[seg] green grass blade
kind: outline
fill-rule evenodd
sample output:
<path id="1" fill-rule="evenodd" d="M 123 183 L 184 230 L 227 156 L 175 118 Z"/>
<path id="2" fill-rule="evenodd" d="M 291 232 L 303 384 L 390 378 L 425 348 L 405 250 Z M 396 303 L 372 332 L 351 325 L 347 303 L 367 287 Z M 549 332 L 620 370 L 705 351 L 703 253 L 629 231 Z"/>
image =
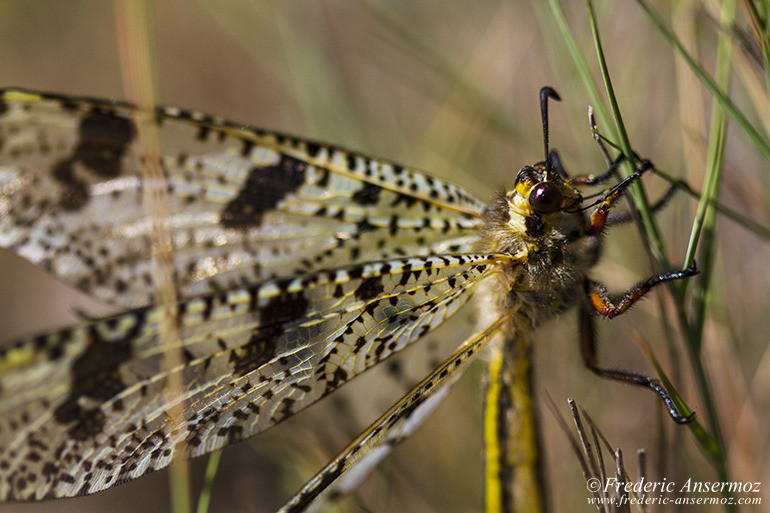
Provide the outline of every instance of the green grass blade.
<path id="1" fill-rule="evenodd" d="M 608 111 L 605 106 L 598 88 L 594 82 L 585 58 L 582 53 L 570 30 L 564 13 L 558 0 L 548 0 L 551 13 L 556 25 L 564 40 L 575 64 L 578 70 L 578 75 L 581 79 L 587 91 L 591 101 L 598 116 L 600 123 L 604 126 L 611 126 L 612 119 Z"/>
<path id="2" fill-rule="evenodd" d="M 693 313 L 691 318 L 688 348 L 697 383 L 705 404 L 710 427 L 717 442 L 724 448 L 719 419 L 717 414 L 709 381 L 700 356 L 707 308 L 711 292 L 715 247 L 716 211 L 710 204 L 716 199 L 722 172 L 727 129 L 726 108 L 722 103 L 714 101 L 709 139 L 709 150 L 704 190 L 695 218 L 686 257 L 688 263 L 694 262 L 699 237 L 701 238 L 700 255 L 702 270 L 699 279 L 695 281 Z M 716 73 L 717 87 L 721 90 L 726 90 L 730 79 L 732 42 L 728 31 L 720 31 L 717 53 L 717 69 Z M 722 5 L 720 23 L 724 26 L 730 27 L 735 20 L 736 5 L 735 0 L 725 0 Z M 721 479 L 728 481 L 727 469 L 724 459 L 716 461 L 716 469 Z"/>
<path id="3" fill-rule="evenodd" d="M 654 8 L 643 0 L 636 0 L 660 32 L 685 61 L 694 73 L 711 93 L 724 107 L 727 112 L 746 135 L 755 147 L 766 160 L 770 161 L 770 143 L 766 141 L 732 101 L 704 69 L 686 50 L 676 36 L 670 31 Z"/>
<path id="4" fill-rule="evenodd" d="M 706 407 L 706 414 L 715 440 L 724 448 L 720 425 L 709 381 L 701 359 L 706 307 L 711 293 L 716 219 L 716 212 L 711 203 L 716 200 L 722 171 L 727 130 L 726 112 L 729 107 L 720 101 L 714 101 L 713 105 L 704 190 L 696 213 L 685 259 L 688 266 L 695 262 L 695 253 L 700 245 L 700 259 L 701 273 L 696 281 L 693 295 L 694 307 L 689 326 L 687 347 L 689 351 L 691 363 L 700 392 Z M 727 90 L 730 81 L 732 44 L 729 30 L 720 31 L 717 53 L 716 89 L 720 91 Z M 735 0 L 727 0 L 722 4 L 720 24 L 724 27 L 731 27 L 734 21 L 736 8 Z M 727 480 L 727 468 L 723 459 L 715 460 L 717 472 L 723 480 Z"/>
<path id="5" fill-rule="evenodd" d="M 213 452 L 209 455 L 204 476 L 204 483 L 199 496 L 196 509 L 196 513 L 207 513 L 209 512 L 214 481 L 217 474 L 222 454 L 221 450 Z"/>
<path id="6" fill-rule="evenodd" d="M 716 211 L 728 218 L 736 222 L 737 224 L 761 238 L 766 240 L 770 240 L 770 228 L 755 221 L 727 206 L 718 200 L 714 199 L 709 203 Z M 676 184 L 684 192 L 688 195 L 697 199 L 701 198 L 703 193 L 695 189 L 685 182 L 676 178 L 657 167 L 652 171 L 657 175 L 672 184 Z"/>
<path id="7" fill-rule="evenodd" d="M 596 84 L 595 84 L 585 58 L 570 31 L 566 18 L 558 0 L 549 0 L 549 5 L 554 21 L 566 44 L 571 54 L 579 75 L 593 103 L 596 114 L 603 126 L 617 125 L 618 139 L 626 142 L 619 144 L 624 154 L 628 155 L 633 154 L 630 145 L 611 85 L 608 79 L 608 71 L 601 50 L 599 59 L 605 76 L 605 85 L 609 84 L 607 90 L 613 110 L 612 115 L 606 107 Z M 640 232 L 646 245 L 655 248 L 654 257 L 660 265 L 667 266 L 662 244 L 659 234 L 649 209 L 649 204 L 641 186 L 633 183 L 630 189 L 634 205 L 641 213 L 642 225 Z M 627 160 L 626 177 L 633 172 L 633 165 L 631 160 Z M 591 22 L 595 40 L 598 41 L 598 30 L 594 21 Z M 593 20 L 593 10 L 589 3 L 589 17 Z M 598 46 L 600 51 L 601 45 L 599 41 Z"/>
<path id="8" fill-rule="evenodd" d="M 591 1 L 586 0 L 590 24 L 596 51 L 616 130 L 623 152 L 626 157 L 624 164 L 627 171 L 626 176 L 631 174 L 637 169 L 634 160 L 634 154 L 620 111 L 604 55 L 599 32 Z M 643 233 L 646 237 L 646 241 L 659 268 L 668 268 L 668 262 L 664 250 L 664 245 L 650 209 L 648 200 L 640 183 L 636 182 L 630 188 L 631 195 L 635 206 L 638 211 L 639 217 L 644 228 Z"/>

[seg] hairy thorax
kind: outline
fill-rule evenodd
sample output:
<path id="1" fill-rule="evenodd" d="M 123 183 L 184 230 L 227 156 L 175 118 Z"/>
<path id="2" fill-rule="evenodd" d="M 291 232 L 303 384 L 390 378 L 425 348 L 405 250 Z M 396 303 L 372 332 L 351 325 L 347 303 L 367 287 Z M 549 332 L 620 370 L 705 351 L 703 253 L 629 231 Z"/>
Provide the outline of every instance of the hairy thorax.
<path id="1" fill-rule="evenodd" d="M 482 308 L 492 308 L 497 315 L 517 309 L 519 321 L 528 320 L 532 327 L 570 308 L 583 296 L 580 289 L 590 268 L 597 262 L 600 251 L 600 236 L 586 234 L 587 218 L 578 207 L 581 200 L 579 193 L 564 180 L 552 181 L 562 202 L 550 214 L 536 211 L 529 200 L 537 185 L 544 183 L 544 167 L 540 164 L 520 170 L 513 189 L 497 197 L 485 212 L 485 221 L 478 247 L 480 251 L 507 255 L 514 258 L 508 263 L 501 264 L 501 271 L 497 278 L 489 281 L 490 297 L 497 298 Z"/>

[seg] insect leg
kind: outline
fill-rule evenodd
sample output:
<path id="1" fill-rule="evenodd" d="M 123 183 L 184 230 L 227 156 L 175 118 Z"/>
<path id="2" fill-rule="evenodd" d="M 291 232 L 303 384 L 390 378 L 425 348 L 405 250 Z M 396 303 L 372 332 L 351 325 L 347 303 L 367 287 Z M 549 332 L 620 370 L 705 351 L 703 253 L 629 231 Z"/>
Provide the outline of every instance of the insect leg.
<path id="1" fill-rule="evenodd" d="M 694 267 L 680 271 L 658 275 L 647 279 L 634 286 L 621 296 L 615 299 L 611 298 L 602 285 L 596 282 L 590 280 L 586 280 L 585 285 L 585 289 L 589 302 L 598 313 L 610 319 L 611 319 L 623 313 L 631 306 L 642 297 L 653 287 L 661 283 L 689 277 L 695 275 L 699 271 Z"/>
<path id="2" fill-rule="evenodd" d="M 656 276 L 646 280 L 637 285 L 618 298 L 611 299 L 602 285 L 586 279 L 585 286 L 588 302 L 584 302 L 579 313 L 579 328 L 582 357 L 586 366 L 599 376 L 632 384 L 650 389 L 660 397 L 673 420 L 678 423 L 685 423 L 691 420 L 693 414 L 686 416 L 681 415 L 676 408 L 673 400 L 658 380 L 640 373 L 619 369 L 602 368 L 598 365 L 595 332 L 593 318 L 594 311 L 608 318 L 612 318 L 623 313 L 646 293 L 652 287 L 663 282 L 687 277 L 698 273 L 694 267 L 682 271 Z"/>
<path id="3" fill-rule="evenodd" d="M 655 213 L 665 207 L 668 202 L 673 196 L 682 186 L 683 184 L 679 182 L 673 182 L 666 191 L 663 196 L 650 206 L 650 212 Z M 633 218 L 630 210 L 623 210 L 625 211 L 614 213 L 608 216 L 606 223 L 608 225 L 612 225 L 625 223 L 631 221 Z"/>
<path id="4" fill-rule="evenodd" d="M 559 174 L 563 179 L 568 179 L 570 184 L 574 186 L 591 186 L 600 184 L 613 177 L 618 177 L 617 170 L 619 163 L 623 161 L 624 155 L 620 155 L 613 161 L 609 162 L 609 169 L 600 175 L 580 175 L 570 178 L 557 151 L 550 151 L 550 161 L 552 166 Z"/>
<path id="5" fill-rule="evenodd" d="M 651 390 L 661 398 L 669 414 L 674 421 L 681 424 L 689 422 L 694 414 L 684 416 L 679 413 L 672 398 L 658 380 L 640 373 L 619 369 L 612 369 L 599 367 L 596 361 L 597 357 L 593 318 L 592 313 L 588 308 L 581 308 L 579 315 L 580 327 L 579 325 L 582 355 L 586 366 L 599 376 L 647 388 Z"/>
<path id="6" fill-rule="evenodd" d="M 644 160 L 636 171 L 615 186 L 607 193 L 593 212 L 586 228 L 586 235 L 596 235 L 603 229 L 606 224 L 610 209 L 625 190 L 633 181 L 639 179 L 643 173 L 653 168 L 652 162 Z"/>
<path id="7" fill-rule="evenodd" d="M 608 169 L 603 173 L 599 175 L 579 175 L 574 177 L 569 180 L 569 184 L 576 186 L 591 186 L 600 184 L 613 177 L 619 177 L 617 170 L 618 166 L 624 159 L 624 155 L 620 154 L 614 161 L 610 162 Z"/>

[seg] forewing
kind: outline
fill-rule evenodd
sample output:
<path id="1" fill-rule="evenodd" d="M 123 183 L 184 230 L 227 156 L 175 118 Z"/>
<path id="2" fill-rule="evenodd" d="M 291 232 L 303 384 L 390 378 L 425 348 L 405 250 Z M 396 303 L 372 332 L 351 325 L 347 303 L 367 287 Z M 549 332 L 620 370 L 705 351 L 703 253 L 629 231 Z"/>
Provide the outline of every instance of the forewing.
<path id="1" fill-rule="evenodd" d="M 328 498 L 350 492 L 389 453 L 392 448 L 415 431 L 437 406 L 460 375 L 472 356 L 484 347 L 510 316 L 505 316 L 495 322 L 485 330 L 465 341 L 459 349 L 370 426 L 299 491 L 278 513 L 285 513 L 318 510 Z"/>
<path id="2" fill-rule="evenodd" d="M 251 285 L 263 279 L 295 275 L 338 265 L 404 256 L 469 252 L 485 206 L 459 188 L 419 172 L 338 148 L 266 131 L 243 127 L 220 119 L 171 108 L 159 108 L 150 114 L 125 103 L 43 94 L 16 90 L 0 90 L 0 244 L 101 300 L 124 306 L 145 306 L 152 301 L 150 224 L 142 202 L 143 180 L 138 163 L 147 158 L 137 146 L 137 114 L 143 114 L 159 127 L 170 211 L 169 227 L 175 248 L 175 277 L 181 297 Z"/>
<path id="3" fill-rule="evenodd" d="M 167 465 L 178 448 L 185 447 L 186 456 L 200 455 L 269 428 L 336 389 L 343 383 L 424 335 L 468 300 L 479 281 L 494 272 L 501 257 L 486 255 L 452 255 L 388 260 L 317 272 L 294 278 L 267 281 L 252 287 L 199 297 L 179 304 L 181 350 L 185 362 L 172 372 L 180 373 L 185 388 L 183 396 L 171 400 L 165 391 L 170 373 L 164 369 L 159 337 L 162 312 L 149 307 L 12 345 L 0 353 L 0 500 L 20 500 L 92 493 Z M 184 418 L 173 418 L 169 412 L 181 405 Z"/>

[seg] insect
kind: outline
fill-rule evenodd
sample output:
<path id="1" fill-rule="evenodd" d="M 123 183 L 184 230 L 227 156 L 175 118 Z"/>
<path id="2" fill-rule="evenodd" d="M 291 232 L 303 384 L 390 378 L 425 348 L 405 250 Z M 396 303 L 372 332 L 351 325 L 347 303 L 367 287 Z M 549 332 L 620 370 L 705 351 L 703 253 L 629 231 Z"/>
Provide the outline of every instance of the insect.
<path id="1" fill-rule="evenodd" d="M 126 103 L 14 90 L 0 92 L 0 244 L 96 298 L 125 308 L 124 312 L 55 332 L 14 341 L 0 349 L 0 500 L 19 501 L 90 494 L 167 466 L 173 457 L 196 457 L 264 431 L 338 389 L 344 383 L 420 339 L 470 300 L 475 291 L 487 298 L 480 329 L 295 495 L 283 510 L 302 510 L 326 493 L 346 492 L 394 445 L 419 425 L 473 356 L 497 335 L 496 370 L 488 395 L 488 421 L 499 449 L 488 465 L 494 503 L 510 501 L 509 476 L 535 470 L 511 467 L 503 408 L 512 351 L 527 342 L 529 333 L 544 321 L 574 306 L 580 309 L 582 355 L 588 367 L 601 376 L 647 387 L 659 395 L 675 421 L 686 422 L 658 381 L 638 373 L 601 367 L 597 362 L 592 315 L 618 316 L 656 284 L 694 275 L 694 269 L 654 276 L 615 299 L 586 276 L 599 257 L 601 236 L 613 206 L 626 187 L 644 173 L 647 163 L 589 204 L 579 190 L 609 180 L 615 173 L 570 178 L 547 146 L 547 103 L 557 93 L 548 87 L 541 90 L 546 160 L 517 172 L 512 188 L 487 205 L 458 187 L 412 169 L 342 149 L 173 108 L 159 108 L 148 114 L 163 136 L 164 152 L 158 163 L 165 174 L 173 257 L 180 364 L 165 368 L 161 346 L 163 310 L 151 304 L 151 227 L 141 200 L 146 184 L 138 169 L 150 157 L 137 147 L 140 110 Z M 169 380 L 180 378 L 183 391 L 174 397 L 164 393 Z"/>

